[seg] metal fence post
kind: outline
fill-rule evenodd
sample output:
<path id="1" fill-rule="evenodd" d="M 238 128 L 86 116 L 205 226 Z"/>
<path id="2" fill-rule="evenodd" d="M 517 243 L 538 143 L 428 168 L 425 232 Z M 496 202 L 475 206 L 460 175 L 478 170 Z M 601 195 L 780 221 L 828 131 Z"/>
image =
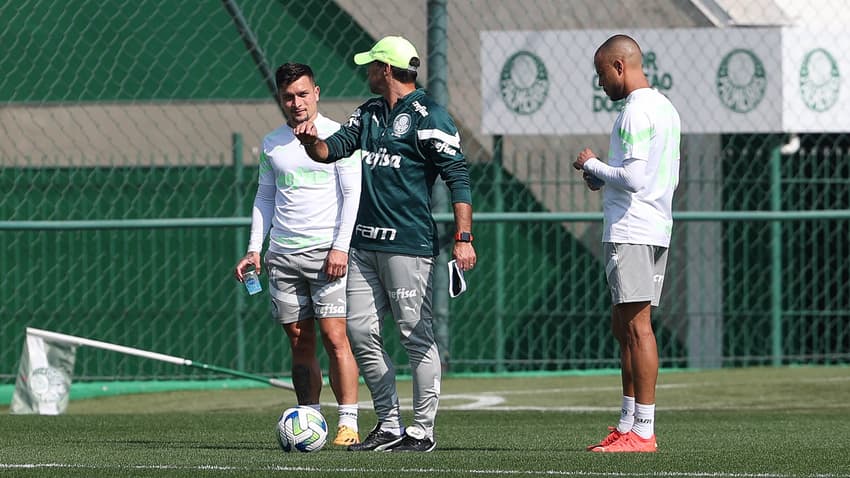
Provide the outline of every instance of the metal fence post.
<path id="1" fill-rule="evenodd" d="M 428 25 L 427 38 L 428 93 L 438 103 L 447 108 L 449 103 L 447 80 L 448 73 L 447 60 L 448 41 L 447 36 L 447 0 L 429 0 L 427 6 Z M 441 222 L 437 226 L 441 244 L 440 253 L 436 258 L 433 279 L 432 309 L 433 325 L 442 366 L 447 369 L 450 359 L 450 314 L 449 309 L 447 264 L 449 260 L 451 241 L 444 247 L 442 243 L 452 230 L 452 223 Z M 447 187 L 441 179 L 437 178 L 432 190 L 432 212 L 437 213 L 451 212 L 451 208 Z"/>
<path id="2" fill-rule="evenodd" d="M 244 163 L 242 155 L 243 149 L 243 143 L 242 134 L 233 132 L 232 137 L 232 150 L 234 174 L 234 188 L 235 218 L 243 215 L 245 198 L 244 189 Z M 235 326 L 237 351 L 236 358 L 236 369 L 245 370 L 245 345 L 244 326 L 246 311 L 245 293 L 240 284 L 236 296 Z M 235 237 L 236 257 L 240 257 L 245 254 L 247 248 L 246 235 L 241 227 L 234 230 Z"/>
<path id="3" fill-rule="evenodd" d="M 771 320 L 772 342 L 772 365 L 777 366 L 781 365 L 783 356 L 782 323 L 783 312 L 782 307 L 782 224 L 780 220 L 772 220 L 771 225 Z M 781 147 L 781 143 L 774 146 L 771 151 L 770 164 L 770 198 L 771 212 L 778 213 L 782 211 L 781 182 Z"/>
<path id="4" fill-rule="evenodd" d="M 503 372 L 505 368 L 505 341 L 504 318 L 506 290 L 505 292 L 505 270 L 506 266 L 505 253 L 505 223 L 500 221 L 495 224 L 495 249 L 493 257 L 495 258 L 495 292 L 496 296 L 495 313 L 495 358 L 497 372 Z M 503 178 L 503 138 L 500 134 L 494 137 L 492 162 L 494 191 L 495 189 L 494 204 L 495 212 L 500 213 L 504 212 Z"/>

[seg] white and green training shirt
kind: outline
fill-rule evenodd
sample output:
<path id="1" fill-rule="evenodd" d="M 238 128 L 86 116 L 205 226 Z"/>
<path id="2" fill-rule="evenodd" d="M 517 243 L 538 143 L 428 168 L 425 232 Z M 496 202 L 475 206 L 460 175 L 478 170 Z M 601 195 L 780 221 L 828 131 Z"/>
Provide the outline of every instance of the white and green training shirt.
<path id="1" fill-rule="evenodd" d="M 248 251 L 260 252 L 266 233 L 270 229 L 269 251 L 284 254 L 307 251 L 320 248 L 333 248 L 347 253 L 357 212 L 361 186 L 361 169 L 359 153 L 332 164 L 315 162 L 306 153 L 302 144 L 294 135 L 291 127 L 284 124 L 264 137 L 259 167 L 259 181 L 252 214 L 252 223 Z M 314 122 L 321 138 L 326 138 L 339 129 L 339 124 L 319 114 Z"/>
<path id="2" fill-rule="evenodd" d="M 641 244 L 669 247 L 673 223 L 672 210 L 673 193 L 678 184 L 679 174 L 681 126 L 679 114 L 668 98 L 654 89 L 642 88 L 631 92 L 614 124 L 610 138 L 607 165 L 593 158 L 584 164 L 584 169 L 606 182 L 603 191 L 603 205 L 604 217 L 603 242 Z"/>

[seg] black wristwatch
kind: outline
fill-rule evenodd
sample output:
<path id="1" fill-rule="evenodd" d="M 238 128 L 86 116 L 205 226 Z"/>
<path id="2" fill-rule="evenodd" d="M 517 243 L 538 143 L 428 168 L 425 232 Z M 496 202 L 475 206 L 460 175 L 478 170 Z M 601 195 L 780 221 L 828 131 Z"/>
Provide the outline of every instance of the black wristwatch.
<path id="1" fill-rule="evenodd" d="M 457 232 L 454 238 L 456 242 L 472 242 L 473 240 L 473 236 L 471 232 Z"/>

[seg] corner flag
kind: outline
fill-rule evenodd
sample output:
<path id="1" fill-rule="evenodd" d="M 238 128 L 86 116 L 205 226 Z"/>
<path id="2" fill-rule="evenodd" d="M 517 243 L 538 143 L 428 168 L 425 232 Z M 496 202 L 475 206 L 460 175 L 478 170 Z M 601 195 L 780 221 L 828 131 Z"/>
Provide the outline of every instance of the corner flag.
<path id="1" fill-rule="evenodd" d="M 67 409 L 77 346 L 69 343 L 48 340 L 28 333 L 22 354 L 14 393 L 10 407 L 10 413 L 18 414 L 60 415 Z"/>
<path id="2" fill-rule="evenodd" d="M 10 410 L 11 414 L 31 414 L 54 415 L 62 414 L 67 409 L 77 346 L 88 346 L 179 365 L 192 367 L 249 379 L 287 390 L 294 390 L 293 383 L 183 358 L 105 342 L 65 334 L 27 327 L 27 335 Z"/>

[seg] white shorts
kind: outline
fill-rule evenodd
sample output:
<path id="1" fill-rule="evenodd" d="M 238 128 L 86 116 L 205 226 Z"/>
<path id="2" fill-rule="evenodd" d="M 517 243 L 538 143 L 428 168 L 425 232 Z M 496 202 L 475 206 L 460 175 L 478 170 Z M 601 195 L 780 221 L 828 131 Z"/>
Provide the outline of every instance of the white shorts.
<path id="1" fill-rule="evenodd" d="M 649 301 L 652 306 L 658 306 L 662 291 L 666 267 L 668 248 L 657 246 L 648 245 L 615 243 L 605 242 L 603 248 L 606 265 L 605 270 L 613 304 L 640 302 Z"/>

